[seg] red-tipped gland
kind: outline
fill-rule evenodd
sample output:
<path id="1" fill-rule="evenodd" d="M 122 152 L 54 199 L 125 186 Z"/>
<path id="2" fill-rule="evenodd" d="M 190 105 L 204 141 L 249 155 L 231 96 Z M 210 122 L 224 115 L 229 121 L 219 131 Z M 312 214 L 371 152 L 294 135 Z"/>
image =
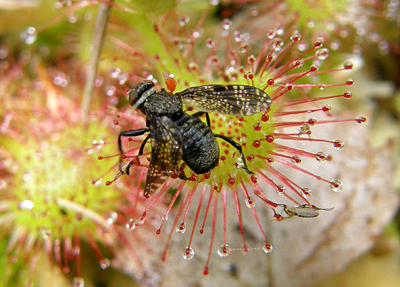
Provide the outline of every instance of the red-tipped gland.
<path id="1" fill-rule="evenodd" d="M 259 140 L 255 140 L 253 143 L 253 147 L 258 148 L 262 145 L 261 144 Z"/>
<path id="2" fill-rule="evenodd" d="M 265 138 L 268 143 L 270 143 L 274 142 L 274 136 L 270 135 L 266 135 L 266 137 Z"/>
<path id="3" fill-rule="evenodd" d="M 362 123 L 366 122 L 366 118 L 364 117 L 357 117 L 356 119 L 357 123 Z"/>
<path id="4" fill-rule="evenodd" d="M 314 45 L 315 48 L 318 48 L 323 46 L 323 41 L 321 40 L 319 40 L 315 42 Z"/>
<path id="5" fill-rule="evenodd" d="M 274 162 L 274 159 L 271 157 L 266 157 L 265 160 L 268 164 L 270 164 Z"/>
<path id="6" fill-rule="evenodd" d="M 260 123 L 261 122 L 258 122 L 253 125 L 253 129 L 256 131 L 260 131 L 262 127 Z"/>
<path id="7" fill-rule="evenodd" d="M 310 72 L 314 72 L 318 71 L 319 67 L 315 64 L 313 64 L 310 68 Z"/>
<path id="8" fill-rule="evenodd" d="M 331 110 L 331 106 L 329 105 L 325 105 L 322 109 L 322 111 L 327 112 L 329 112 Z"/>
<path id="9" fill-rule="evenodd" d="M 348 99 L 352 97 L 352 93 L 349 91 L 348 91 L 343 94 L 344 98 Z"/>
<path id="10" fill-rule="evenodd" d="M 261 121 L 266 122 L 268 122 L 269 118 L 269 115 L 265 113 L 263 113 L 261 117 Z"/>
<path id="11" fill-rule="evenodd" d="M 250 55 L 248 58 L 248 60 L 247 60 L 249 64 L 254 64 L 256 60 L 255 56 L 254 55 Z"/>
<path id="12" fill-rule="evenodd" d="M 315 125 L 317 122 L 318 121 L 314 118 L 310 118 L 307 122 L 309 125 Z"/>
<path id="13" fill-rule="evenodd" d="M 344 69 L 347 70 L 352 70 L 353 66 L 353 63 L 349 61 L 346 61 L 344 64 Z"/>
<path id="14" fill-rule="evenodd" d="M 251 155 L 248 155 L 246 159 L 247 159 L 247 161 L 251 162 L 255 159 L 254 155 L 250 154 Z"/>
<path id="15" fill-rule="evenodd" d="M 301 38 L 301 36 L 297 34 L 295 35 L 294 35 L 290 37 L 291 41 L 295 43 L 299 41 Z"/>

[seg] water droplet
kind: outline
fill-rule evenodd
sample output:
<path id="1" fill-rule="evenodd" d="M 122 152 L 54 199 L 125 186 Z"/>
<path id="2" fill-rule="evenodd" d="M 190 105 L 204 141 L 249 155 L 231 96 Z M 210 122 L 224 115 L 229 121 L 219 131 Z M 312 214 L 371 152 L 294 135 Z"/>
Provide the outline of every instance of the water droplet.
<path id="1" fill-rule="evenodd" d="M 103 270 L 109 267 L 110 265 L 110 260 L 106 258 L 104 258 L 99 261 L 99 263 L 102 270 L 103 268 Z"/>
<path id="2" fill-rule="evenodd" d="M 129 219 L 127 223 L 126 224 L 126 228 L 129 230 L 134 230 L 136 226 L 133 219 Z"/>
<path id="3" fill-rule="evenodd" d="M 20 209 L 31 210 L 34 206 L 33 202 L 29 200 L 25 200 L 23 201 L 18 204 L 18 208 Z"/>
<path id="4" fill-rule="evenodd" d="M 346 29 L 344 29 L 339 32 L 340 37 L 344 38 L 348 37 L 349 33 Z"/>
<path id="5" fill-rule="evenodd" d="M 232 24 L 232 22 L 228 19 L 224 19 L 224 22 L 223 20 L 222 25 L 223 29 L 227 30 L 230 29 L 230 28 Z"/>
<path id="6" fill-rule="evenodd" d="M 183 253 L 183 258 L 186 260 L 191 260 L 194 256 L 194 251 L 191 247 L 187 247 Z"/>
<path id="7" fill-rule="evenodd" d="M 192 36 L 194 38 L 199 38 L 201 34 L 200 31 L 196 30 L 197 31 L 193 31 Z"/>
<path id="8" fill-rule="evenodd" d="M 190 20 L 190 18 L 188 17 L 182 17 L 179 22 L 179 25 L 182 27 L 186 25 Z"/>
<path id="9" fill-rule="evenodd" d="M 141 217 L 140 219 L 136 220 L 135 225 L 138 226 L 144 224 L 147 214 L 148 213 L 144 212 Z"/>
<path id="10" fill-rule="evenodd" d="M 258 148 L 262 145 L 261 144 L 259 140 L 255 140 L 253 143 L 253 147 Z"/>
<path id="11" fill-rule="evenodd" d="M 253 7 L 252 9 L 251 7 L 250 14 L 252 17 L 255 17 L 259 15 L 259 12 L 257 8 L 255 7 Z"/>
<path id="12" fill-rule="evenodd" d="M 311 189 L 307 188 L 303 188 L 301 191 L 303 197 L 306 198 L 310 197 L 311 195 Z"/>
<path id="13" fill-rule="evenodd" d="M 4 180 L 0 180 L 0 190 L 6 189 L 5 188 L 7 185 L 6 181 Z"/>
<path id="14" fill-rule="evenodd" d="M 116 212 L 112 212 L 108 217 L 106 220 L 106 222 L 110 225 L 114 223 L 117 219 L 118 215 Z"/>
<path id="15" fill-rule="evenodd" d="M 325 160 L 329 157 L 328 156 L 325 152 L 320 152 L 316 153 L 315 157 L 317 161 L 322 162 L 327 161 Z"/>
<path id="16" fill-rule="evenodd" d="M 3 60 L 7 57 L 8 53 L 8 49 L 5 47 L 0 47 L 0 60 Z"/>
<path id="17" fill-rule="evenodd" d="M 186 230 L 186 223 L 183 221 L 181 221 L 180 224 L 178 224 L 175 231 L 179 233 L 184 234 Z"/>
<path id="18" fill-rule="evenodd" d="M 250 55 L 247 60 L 248 63 L 251 64 L 255 63 L 256 59 L 257 58 L 253 55 Z"/>
<path id="19" fill-rule="evenodd" d="M 293 155 L 291 158 L 292 163 L 296 164 L 300 164 L 302 160 L 301 161 L 301 157 L 297 155 Z"/>
<path id="20" fill-rule="evenodd" d="M 349 61 L 346 61 L 344 64 L 344 69 L 347 70 L 352 70 L 353 66 L 353 63 Z"/>
<path id="21" fill-rule="evenodd" d="M 22 177 L 23 180 L 25 181 L 29 181 L 31 178 L 31 174 L 32 176 L 31 172 L 28 171 L 24 172 L 24 173 Z"/>
<path id="22" fill-rule="evenodd" d="M 270 30 L 267 34 L 267 38 L 269 39 L 273 39 L 276 35 L 276 31 L 274 30 Z"/>
<path id="23" fill-rule="evenodd" d="M 245 203 L 248 208 L 253 208 L 255 206 L 255 202 L 253 198 L 249 196 L 249 197 L 245 199 Z"/>
<path id="24" fill-rule="evenodd" d="M 51 231 L 45 228 L 43 228 L 40 232 L 42 236 L 43 239 L 48 239 L 50 237 L 51 233 Z"/>
<path id="25" fill-rule="evenodd" d="M 76 23 L 76 22 L 78 18 L 76 14 L 73 14 L 68 17 L 70 18 L 68 18 L 70 23 Z"/>
<path id="26" fill-rule="evenodd" d="M 329 54 L 329 49 L 325 48 L 321 48 L 323 49 L 320 49 L 316 51 L 316 55 L 319 60 L 326 60 L 324 59 L 328 58 Z"/>
<path id="27" fill-rule="evenodd" d="M 84 279 L 80 277 L 74 277 L 72 281 L 73 286 L 76 287 L 84 287 Z"/>
<path id="28" fill-rule="evenodd" d="M 285 193 L 286 189 L 286 187 L 282 185 L 277 185 L 276 190 L 279 195 L 283 195 Z"/>
<path id="29" fill-rule="evenodd" d="M 206 41 L 206 46 L 209 48 L 213 48 L 215 43 L 211 40 L 213 39 L 208 38 Z"/>
<path id="30" fill-rule="evenodd" d="M 233 185 L 235 184 L 235 178 L 232 178 L 232 177 L 228 179 L 228 185 L 232 186 Z"/>
<path id="31" fill-rule="evenodd" d="M 35 41 L 37 37 L 37 33 L 35 28 L 33 27 L 28 27 L 27 30 L 26 30 L 20 34 L 20 39 L 24 41 L 25 43 L 29 45 L 35 42 Z"/>
<path id="32" fill-rule="evenodd" d="M 283 42 L 281 38 L 275 38 L 271 46 L 272 49 L 276 51 L 280 51 L 283 45 Z"/>
<path id="33" fill-rule="evenodd" d="M 290 37 L 290 38 L 292 42 L 297 42 L 301 39 L 301 35 L 297 34 L 293 35 Z"/>
<path id="34" fill-rule="evenodd" d="M 80 254 L 81 250 L 79 246 L 74 246 L 72 249 L 71 254 L 74 256 L 78 256 Z"/>
<path id="35" fill-rule="evenodd" d="M 266 135 L 266 137 L 265 138 L 268 143 L 270 143 L 274 142 L 274 136 L 270 135 Z"/>
<path id="36" fill-rule="evenodd" d="M 219 248 L 217 252 L 220 257 L 225 257 L 229 256 L 231 252 L 231 248 L 227 245 L 229 244 L 225 244 L 223 245 Z"/>
<path id="37" fill-rule="evenodd" d="M 129 74 L 125 73 L 126 74 L 123 74 L 118 77 L 118 81 L 119 85 L 124 85 L 128 79 L 129 78 Z"/>
<path id="38" fill-rule="evenodd" d="M 306 50 L 308 46 L 307 42 L 303 41 L 300 41 L 297 47 L 298 50 L 300 51 L 304 51 Z"/>
<path id="39" fill-rule="evenodd" d="M 253 129 L 256 131 L 260 131 L 262 128 L 261 124 L 259 123 L 261 122 L 257 122 L 253 125 Z"/>
<path id="40" fill-rule="evenodd" d="M 346 82 L 346 86 L 352 86 L 354 84 L 354 80 L 352 79 L 348 79 Z"/>
<path id="41" fill-rule="evenodd" d="M 343 187 L 343 183 L 339 180 L 335 179 L 331 181 L 330 188 L 335 192 L 339 192 Z"/>
<path id="42" fill-rule="evenodd" d="M 106 95 L 109 96 L 113 96 L 116 90 L 115 86 L 110 86 L 106 88 Z"/>
<path id="43" fill-rule="evenodd" d="M 262 248 L 265 253 L 267 253 L 267 254 L 272 252 L 273 248 L 273 246 L 267 243 L 262 247 Z"/>
<path id="44" fill-rule="evenodd" d="M 366 118 L 364 117 L 357 117 L 356 120 L 358 123 L 364 123 L 366 120 Z"/>
<path id="45" fill-rule="evenodd" d="M 342 150 L 345 144 L 343 141 L 339 140 L 335 140 L 333 144 L 336 149 L 338 150 Z"/>

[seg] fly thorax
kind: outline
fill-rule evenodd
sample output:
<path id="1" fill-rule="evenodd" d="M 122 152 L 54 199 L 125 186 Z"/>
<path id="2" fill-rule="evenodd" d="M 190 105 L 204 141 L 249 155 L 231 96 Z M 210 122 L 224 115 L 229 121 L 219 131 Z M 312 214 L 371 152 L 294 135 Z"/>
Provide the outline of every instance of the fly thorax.
<path id="1" fill-rule="evenodd" d="M 147 115 L 152 114 L 152 115 L 165 116 L 165 115 L 170 116 L 177 113 L 182 111 L 182 103 L 180 99 L 176 97 L 172 94 L 168 93 L 164 90 L 154 94 L 146 100 L 143 106 L 143 109 Z"/>

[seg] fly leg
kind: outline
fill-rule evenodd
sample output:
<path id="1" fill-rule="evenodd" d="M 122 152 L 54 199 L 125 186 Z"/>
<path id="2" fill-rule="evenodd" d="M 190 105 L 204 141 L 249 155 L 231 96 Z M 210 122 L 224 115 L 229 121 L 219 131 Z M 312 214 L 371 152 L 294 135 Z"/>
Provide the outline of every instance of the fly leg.
<path id="1" fill-rule="evenodd" d="M 228 137 L 222 135 L 214 134 L 215 137 L 220 138 L 224 140 L 234 147 L 234 148 L 238 150 L 242 159 L 243 163 L 243 169 L 249 174 L 253 174 L 253 172 L 252 172 L 248 169 L 246 161 L 242 150 L 242 146 L 236 142 L 232 139 Z M 206 115 L 206 119 L 207 125 L 211 128 L 210 122 L 210 118 L 208 113 L 206 112 L 198 112 L 192 115 L 193 116 L 201 117 L 204 113 Z"/>
<path id="2" fill-rule="evenodd" d="M 142 135 L 147 132 L 149 132 L 149 128 L 142 128 L 144 129 L 134 130 L 124 131 L 119 134 L 118 139 L 118 146 L 121 153 L 119 168 L 122 174 L 127 173 L 125 174 L 129 175 L 129 170 L 130 168 L 138 157 L 143 154 L 143 152 L 145 144 L 149 138 L 149 136 L 147 136 L 140 146 L 140 149 L 138 154 L 136 158 L 131 161 L 128 165 L 125 170 L 125 172 L 123 171 L 121 166 L 123 154 L 124 153 L 122 147 L 122 142 L 121 138 L 124 137 L 134 137 Z"/>

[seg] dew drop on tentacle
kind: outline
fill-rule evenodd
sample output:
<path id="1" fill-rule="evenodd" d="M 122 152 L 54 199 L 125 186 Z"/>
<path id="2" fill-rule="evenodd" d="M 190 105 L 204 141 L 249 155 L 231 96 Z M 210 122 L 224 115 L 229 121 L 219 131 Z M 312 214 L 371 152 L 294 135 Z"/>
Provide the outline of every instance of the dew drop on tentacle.
<path id="1" fill-rule="evenodd" d="M 357 117 L 356 120 L 358 123 L 364 123 L 366 120 L 366 118 L 364 117 Z"/>
<path id="2" fill-rule="evenodd" d="M 186 260 L 191 260 L 194 256 L 194 251 L 191 247 L 188 247 L 184 250 L 183 254 L 183 258 Z"/>
<path id="3" fill-rule="evenodd" d="M 255 206 L 255 202 L 254 200 L 250 195 L 249 197 L 245 199 L 245 203 L 248 208 L 253 208 Z"/>
<path id="4" fill-rule="evenodd" d="M 276 190 L 279 195 L 283 195 L 285 193 L 286 189 L 286 187 L 282 185 L 277 185 L 276 188 Z"/>
<path id="5" fill-rule="evenodd" d="M 317 153 L 316 153 L 315 157 L 317 161 L 322 162 L 326 161 L 328 157 L 328 155 L 324 152 L 319 152 Z"/>
<path id="6" fill-rule="evenodd" d="M 20 34 L 20 39 L 24 41 L 24 43 L 29 45 L 35 42 L 35 41 L 37 37 L 37 32 L 35 28 L 33 27 L 28 27 L 25 31 Z"/>
<path id="7" fill-rule="evenodd" d="M 84 282 L 83 278 L 79 277 L 74 277 L 72 281 L 73 287 L 84 287 Z"/>
<path id="8" fill-rule="evenodd" d="M 135 223 L 136 222 L 132 219 L 129 219 L 125 226 L 126 226 L 126 229 L 130 230 L 134 230 L 136 226 Z"/>
<path id="9" fill-rule="evenodd" d="M 227 245 L 229 244 L 225 244 L 223 245 L 219 248 L 217 252 L 220 257 L 226 257 L 230 255 L 231 253 L 231 248 Z"/>
<path id="10" fill-rule="evenodd" d="M 302 196 L 305 198 L 307 198 L 311 196 L 311 189 L 307 188 L 303 188 L 301 191 Z"/>
<path id="11" fill-rule="evenodd" d="M 267 253 L 267 254 L 272 252 L 273 248 L 273 246 L 267 243 L 262 247 L 262 248 L 265 253 Z"/>
<path id="12" fill-rule="evenodd" d="M 339 180 L 335 179 L 331 181 L 330 188 L 335 192 L 339 192 L 343 187 L 343 183 Z"/>
<path id="13" fill-rule="evenodd" d="M 136 220 L 135 224 L 136 226 L 143 225 L 147 216 L 147 214 L 148 213 L 144 212 L 141 217 L 140 219 Z"/>
<path id="14" fill-rule="evenodd" d="M 344 69 L 347 70 L 352 70 L 353 66 L 353 63 L 349 61 L 346 61 L 344 64 Z"/>
<path id="15" fill-rule="evenodd" d="M 320 49 L 316 51 L 316 55 L 319 60 L 324 60 L 328 58 L 329 54 L 329 49 L 325 48 L 321 48 L 323 49 Z"/>
<path id="16" fill-rule="evenodd" d="M 108 258 L 104 258 L 99 261 L 99 263 L 102 270 L 103 268 L 103 270 L 108 268 L 110 265 L 110 260 Z"/>
<path id="17" fill-rule="evenodd" d="M 338 150 L 342 150 L 345 144 L 343 141 L 339 140 L 335 140 L 333 144 L 336 149 Z"/>
<path id="18" fill-rule="evenodd" d="M 301 162 L 302 161 L 300 156 L 298 155 L 293 155 L 291 158 L 291 162 L 295 164 L 300 164 Z"/>
<path id="19" fill-rule="evenodd" d="M 177 233 L 184 234 L 186 230 L 186 223 L 183 221 L 181 221 L 177 226 L 175 230 Z"/>

